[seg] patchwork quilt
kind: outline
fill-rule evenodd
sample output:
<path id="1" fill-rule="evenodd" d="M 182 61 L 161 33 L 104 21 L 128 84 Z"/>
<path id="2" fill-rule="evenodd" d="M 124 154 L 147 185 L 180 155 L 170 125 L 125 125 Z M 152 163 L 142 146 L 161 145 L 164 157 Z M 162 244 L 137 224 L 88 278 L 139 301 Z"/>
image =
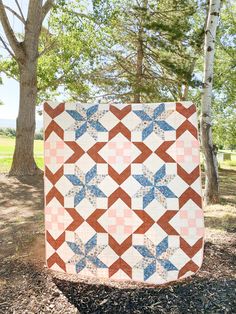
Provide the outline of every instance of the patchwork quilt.
<path id="1" fill-rule="evenodd" d="M 140 104 L 116 104 L 44 103 L 45 163 L 45 214 L 46 236 L 46 261 L 49 268 L 67 273 L 113 279 L 137 281 L 154 284 L 162 284 L 194 274 L 200 268 L 203 257 L 203 242 L 204 230 L 199 162 L 199 146 L 197 128 L 197 118 L 195 106 L 191 102 Z"/>

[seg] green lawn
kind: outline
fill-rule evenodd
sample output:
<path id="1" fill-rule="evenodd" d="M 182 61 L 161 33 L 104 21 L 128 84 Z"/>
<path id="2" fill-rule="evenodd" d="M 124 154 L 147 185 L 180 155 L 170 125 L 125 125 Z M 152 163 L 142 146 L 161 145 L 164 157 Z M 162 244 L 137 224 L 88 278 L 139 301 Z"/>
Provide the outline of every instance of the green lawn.
<path id="1" fill-rule="evenodd" d="M 5 158 L 0 158 L 0 173 L 5 173 L 9 171 L 11 166 L 12 161 L 12 157 L 5 157 L 7 158 L 3 157 Z M 44 165 L 44 163 L 43 156 L 41 157 L 35 157 L 36 162 L 39 168 L 43 169 Z"/>
<path id="2" fill-rule="evenodd" d="M 236 165 L 236 153 L 235 151 L 225 150 L 220 150 L 219 153 L 230 153 L 231 155 L 231 160 L 219 161 L 218 164 L 219 162 L 219 166 L 220 168 L 229 169 L 235 169 Z"/>
<path id="3" fill-rule="evenodd" d="M 16 139 L 7 137 L 1 136 L 0 137 L 0 156 L 12 156 L 14 151 L 15 141 L 15 140 Z M 41 140 L 35 140 L 34 142 L 34 146 L 35 156 L 43 156 L 43 141 Z"/>
<path id="4" fill-rule="evenodd" d="M 219 167 L 223 169 L 234 169 L 235 171 L 236 167 L 236 159 L 231 158 L 233 159 L 231 160 L 223 161 L 219 162 Z"/>
<path id="5" fill-rule="evenodd" d="M 12 162 L 12 158 L 14 150 L 15 140 L 14 138 L 4 137 L 5 136 L 0 136 L 0 173 L 3 172 L 8 172 L 10 168 Z M 42 169 L 44 165 L 43 154 L 43 141 L 41 140 L 35 140 L 34 143 L 35 159 L 38 166 L 38 167 Z"/>

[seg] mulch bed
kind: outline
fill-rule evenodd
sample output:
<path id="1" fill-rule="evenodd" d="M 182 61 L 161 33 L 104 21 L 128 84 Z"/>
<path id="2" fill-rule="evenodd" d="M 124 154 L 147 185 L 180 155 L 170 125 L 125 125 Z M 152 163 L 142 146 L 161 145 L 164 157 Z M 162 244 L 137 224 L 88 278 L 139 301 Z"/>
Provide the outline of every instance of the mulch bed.
<path id="1" fill-rule="evenodd" d="M 235 294 L 236 290 L 235 267 L 235 240 L 231 234 L 225 240 L 221 237 L 221 244 L 217 238 L 212 242 L 207 242 L 205 246 L 205 258 L 201 271 L 196 275 L 183 281 L 164 287 L 150 287 L 142 284 L 115 282 L 102 282 L 95 279 L 79 279 L 75 280 L 66 275 L 51 272 L 34 263 L 15 258 L 10 258 L 0 261 L 0 313 L 64 313 L 109 313 L 114 314 L 123 313 L 200 313 L 235 313 L 236 307 Z"/>

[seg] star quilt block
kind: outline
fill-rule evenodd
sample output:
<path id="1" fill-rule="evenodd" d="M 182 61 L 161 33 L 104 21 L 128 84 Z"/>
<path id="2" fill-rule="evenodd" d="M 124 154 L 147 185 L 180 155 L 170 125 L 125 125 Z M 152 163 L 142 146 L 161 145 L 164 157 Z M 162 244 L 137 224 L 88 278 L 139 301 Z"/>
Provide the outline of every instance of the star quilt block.
<path id="1" fill-rule="evenodd" d="M 163 103 L 147 104 L 92 104 L 48 102 L 44 104 L 45 196 L 46 260 L 47 268 L 71 274 L 119 280 L 137 281 L 152 284 L 163 284 L 189 276 L 197 272 L 202 263 L 203 256 L 204 226 L 202 204 L 199 149 L 196 107 L 190 102 Z"/>

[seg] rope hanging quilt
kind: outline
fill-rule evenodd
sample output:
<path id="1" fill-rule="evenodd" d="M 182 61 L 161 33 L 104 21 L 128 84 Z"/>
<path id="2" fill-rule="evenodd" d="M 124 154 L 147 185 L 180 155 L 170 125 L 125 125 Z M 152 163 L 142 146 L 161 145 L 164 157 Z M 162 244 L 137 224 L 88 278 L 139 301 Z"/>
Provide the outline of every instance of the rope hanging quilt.
<path id="1" fill-rule="evenodd" d="M 204 227 L 202 205 L 197 117 L 195 106 L 190 102 L 142 104 L 112 104 L 44 103 L 45 192 L 46 261 L 49 268 L 67 273 L 114 279 L 139 281 L 154 284 L 162 284 L 194 274 L 200 268 L 203 257 L 203 243 Z"/>

